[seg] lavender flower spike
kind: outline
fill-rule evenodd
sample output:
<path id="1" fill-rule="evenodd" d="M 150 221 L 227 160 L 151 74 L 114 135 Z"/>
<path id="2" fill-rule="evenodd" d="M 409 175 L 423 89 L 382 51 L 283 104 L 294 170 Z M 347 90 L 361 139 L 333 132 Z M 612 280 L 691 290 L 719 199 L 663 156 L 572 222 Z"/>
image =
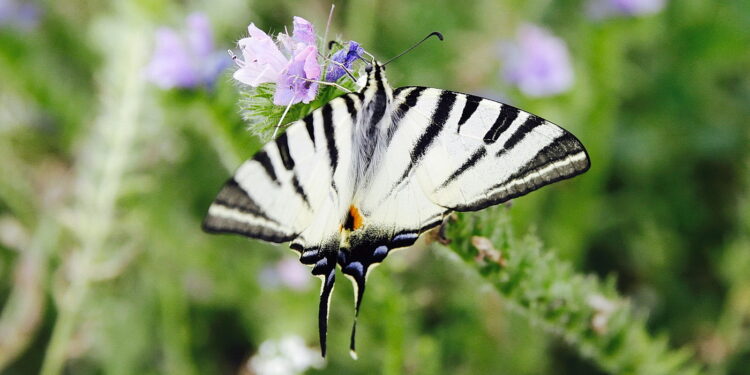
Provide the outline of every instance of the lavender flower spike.
<path id="1" fill-rule="evenodd" d="M 348 69 L 352 66 L 353 62 L 363 54 L 364 50 L 356 41 L 350 41 L 348 45 L 348 49 L 343 49 L 338 51 L 332 56 L 332 60 L 341 64 Z M 340 66 L 336 64 L 331 64 L 326 75 L 326 81 L 331 82 L 335 82 L 345 74 L 345 70 Z"/>
<path id="2" fill-rule="evenodd" d="M 567 91 L 573 84 L 574 76 L 567 48 L 564 41 L 554 36 L 544 29 L 533 25 L 523 25 L 520 30 L 516 41 L 505 45 L 502 52 L 505 60 L 504 75 L 507 81 L 514 84 L 525 94 L 532 97 L 543 97 L 557 94 Z"/>
<path id="3" fill-rule="evenodd" d="M 317 60 L 317 47 L 310 45 L 296 55 L 289 64 L 276 83 L 277 86 L 273 102 L 277 105 L 287 105 L 301 102 L 308 103 L 314 99 L 317 93 L 318 84 L 309 80 L 319 80 L 321 76 L 321 70 Z"/>

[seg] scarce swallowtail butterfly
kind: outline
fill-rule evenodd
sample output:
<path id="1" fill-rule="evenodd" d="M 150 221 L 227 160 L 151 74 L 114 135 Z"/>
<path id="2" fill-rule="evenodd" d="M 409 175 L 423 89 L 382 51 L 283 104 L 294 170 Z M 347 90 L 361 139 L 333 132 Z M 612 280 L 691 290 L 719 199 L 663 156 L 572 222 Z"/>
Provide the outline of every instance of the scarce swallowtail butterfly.
<path id="1" fill-rule="evenodd" d="M 334 285 L 337 264 L 343 274 L 352 280 L 355 290 L 355 319 L 350 343 L 353 356 L 356 321 L 369 272 L 395 249 L 412 245 L 422 233 L 440 224 L 451 211 L 474 211 L 505 202 L 557 181 L 578 175 L 589 169 L 590 163 L 586 150 L 576 137 L 553 123 L 509 105 L 469 94 L 418 86 L 391 89 L 386 79 L 384 65 L 374 60 L 366 67 L 366 82 L 359 91 L 339 96 L 288 127 L 286 131 L 244 163 L 226 183 L 209 209 L 202 228 L 210 233 L 233 233 L 276 243 L 291 241 L 290 247 L 298 253 L 303 264 L 312 266 L 312 274 L 322 279 L 318 318 L 321 351 L 325 357 L 329 301 Z"/>

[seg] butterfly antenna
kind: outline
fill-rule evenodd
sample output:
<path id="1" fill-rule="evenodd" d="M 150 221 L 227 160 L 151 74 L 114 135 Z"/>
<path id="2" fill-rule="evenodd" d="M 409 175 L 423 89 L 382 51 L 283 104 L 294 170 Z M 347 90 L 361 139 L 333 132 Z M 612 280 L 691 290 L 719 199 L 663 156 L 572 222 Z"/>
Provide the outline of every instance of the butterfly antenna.
<path id="1" fill-rule="evenodd" d="M 443 41 L 444 39 L 443 35 L 439 32 L 436 31 L 429 34 L 421 40 L 410 47 L 396 56 L 383 63 L 382 66 L 386 66 L 386 65 L 412 50 L 420 45 L 428 39 L 433 36 L 436 36 L 439 40 Z"/>

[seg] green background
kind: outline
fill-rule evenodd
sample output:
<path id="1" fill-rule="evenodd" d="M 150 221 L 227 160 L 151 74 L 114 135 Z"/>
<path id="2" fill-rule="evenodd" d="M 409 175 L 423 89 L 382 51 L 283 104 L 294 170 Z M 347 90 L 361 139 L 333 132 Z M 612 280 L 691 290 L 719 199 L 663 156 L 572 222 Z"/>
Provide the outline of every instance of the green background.
<path id="1" fill-rule="evenodd" d="M 233 48 L 251 21 L 264 30 L 280 32 L 295 14 L 312 21 L 322 34 L 330 3 L 322 1 L 160 1 L 102 2 L 66 0 L 37 2 L 41 12 L 37 27 L 27 30 L 0 27 L 0 370 L 8 374 L 38 373 L 44 362 L 51 374 L 58 363 L 70 374 L 197 373 L 241 373 L 262 342 L 298 334 L 314 350 L 317 346 L 317 278 L 303 292 L 265 282 L 278 260 L 295 256 L 284 247 L 228 236 L 209 236 L 200 231 L 200 220 L 223 182 L 237 165 L 261 146 L 240 118 L 237 85 L 224 73 L 212 89 L 161 91 L 145 81 L 142 70 L 153 49 L 153 30 L 162 25 L 181 28 L 187 13 L 204 11 L 214 24 L 217 50 Z M 614 278 L 617 291 L 630 299 L 635 314 L 646 319 L 649 332 L 691 352 L 691 360 L 708 374 L 743 374 L 750 368 L 750 129 L 750 4 L 746 1 L 672 1 L 657 15 L 591 20 L 584 1 L 337 1 L 332 34 L 357 41 L 383 61 L 431 31 L 440 30 L 447 40 L 428 43 L 388 67 L 392 86 L 424 85 L 503 98 L 569 129 L 587 146 L 593 165 L 588 173 L 515 200 L 507 215 L 514 233 L 532 236 L 578 273 Z M 566 340 L 500 295 L 477 273 L 445 247 L 421 245 L 396 254 L 371 274 L 359 321 L 358 362 L 347 354 L 352 311 L 352 287 L 341 278 L 332 300 L 328 365 L 308 373 L 365 374 L 573 374 L 602 372 L 601 367 Z M 513 39 L 521 23 L 540 24 L 567 42 L 576 79 L 567 93 L 547 98 L 528 98 L 502 80 L 501 41 Z"/>

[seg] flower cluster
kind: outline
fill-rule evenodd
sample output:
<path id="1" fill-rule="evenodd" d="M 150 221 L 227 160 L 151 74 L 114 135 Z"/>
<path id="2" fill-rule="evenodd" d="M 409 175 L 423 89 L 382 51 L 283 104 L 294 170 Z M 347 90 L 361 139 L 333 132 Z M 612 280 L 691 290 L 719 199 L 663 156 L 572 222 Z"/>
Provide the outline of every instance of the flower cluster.
<path id="1" fill-rule="evenodd" d="M 574 77 L 569 55 L 565 42 L 542 28 L 534 25 L 526 24 L 520 28 L 516 40 L 503 45 L 503 56 L 505 61 L 504 72 L 505 79 L 519 88 L 524 94 L 534 97 L 543 97 L 557 94 L 567 91 L 572 86 Z"/>
<path id="2" fill-rule="evenodd" d="M 326 81 L 330 82 L 334 82 L 346 74 L 345 69 L 351 69 L 353 62 L 360 58 L 364 52 L 363 48 L 356 41 L 349 41 L 348 48 L 339 50 L 332 56 L 331 60 L 334 62 L 327 73 L 326 77 Z"/>
<path id="3" fill-rule="evenodd" d="M 257 87 L 264 83 L 272 83 L 276 85 L 273 103 L 282 106 L 299 103 L 308 103 L 316 98 L 323 69 L 319 61 L 319 51 L 313 25 L 302 17 L 294 17 L 292 35 L 279 33 L 275 40 L 251 23 L 248 28 L 248 37 L 240 40 L 238 44 L 243 58 L 233 57 L 239 67 L 233 75 L 236 80 L 253 87 Z M 350 42 L 348 51 L 339 51 L 332 58 L 332 68 L 327 73 L 326 78 L 327 82 L 334 82 L 345 74 L 343 67 L 350 68 L 352 63 L 363 51 L 356 42 Z"/>
<path id="4" fill-rule="evenodd" d="M 146 69 L 147 79 L 164 89 L 179 88 L 191 88 L 203 85 L 211 85 L 222 70 L 227 67 L 226 55 L 217 52 L 214 47 L 212 27 L 207 17 L 200 13 L 193 13 L 186 18 L 186 30 L 181 32 L 165 27 L 158 29 L 155 36 L 155 49 L 151 60 Z"/>

